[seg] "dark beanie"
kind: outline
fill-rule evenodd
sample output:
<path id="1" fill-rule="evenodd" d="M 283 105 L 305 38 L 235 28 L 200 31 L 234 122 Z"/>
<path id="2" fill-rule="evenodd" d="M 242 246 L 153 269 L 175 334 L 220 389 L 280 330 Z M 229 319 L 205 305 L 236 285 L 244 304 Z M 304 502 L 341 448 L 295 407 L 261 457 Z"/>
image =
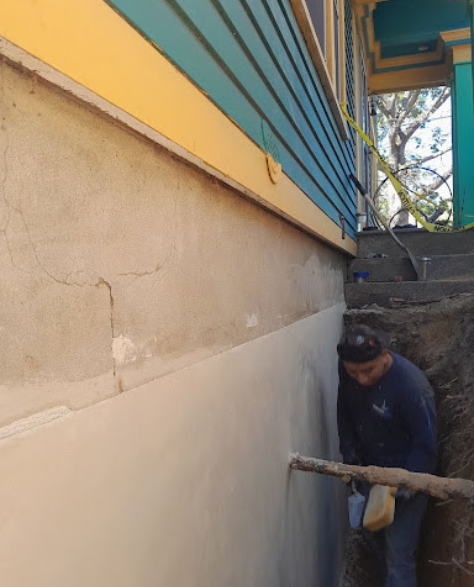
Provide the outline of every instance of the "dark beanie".
<path id="1" fill-rule="evenodd" d="M 346 329 L 337 347 L 337 351 L 340 358 L 344 361 L 354 363 L 361 363 L 370 361 L 376 358 L 381 354 L 384 347 L 380 340 L 379 336 L 370 328 L 366 326 L 361 325 L 350 327 Z"/>

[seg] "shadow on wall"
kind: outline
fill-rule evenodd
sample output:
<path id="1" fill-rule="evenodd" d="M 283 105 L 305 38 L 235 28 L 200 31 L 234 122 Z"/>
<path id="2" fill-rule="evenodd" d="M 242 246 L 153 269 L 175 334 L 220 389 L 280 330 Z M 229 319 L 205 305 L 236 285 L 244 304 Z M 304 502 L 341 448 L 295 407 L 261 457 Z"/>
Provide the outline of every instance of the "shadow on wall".
<path id="1" fill-rule="evenodd" d="M 309 576 L 317 578 L 316 587 L 336 586 L 340 584 L 346 538 L 347 519 L 345 486 L 339 481 L 328 477 L 288 470 L 285 492 L 285 513 L 281 535 L 285 538 L 281 545 L 279 584 L 283 587 L 306 585 Z M 293 405 L 293 414 L 300 414 L 300 426 L 292 426 L 292 446 L 299 442 L 298 449 L 300 453 L 321 458 L 338 460 L 335 402 L 338 388 L 334 387 L 337 378 L 337 361 L 331 360 L 332 346 L 328 345 L 323 349 L 315 346 L 313 353 L 301 353 L 299 380 L 303 383 L 295 393 Z M 312 539 L 301 548 L 298 538 L 302 535 L 311 535 Z M 301 438 L 301 429 L 306 431 L 305 437 Z M 327 357 L 320 357 L 323 352 Z"/>

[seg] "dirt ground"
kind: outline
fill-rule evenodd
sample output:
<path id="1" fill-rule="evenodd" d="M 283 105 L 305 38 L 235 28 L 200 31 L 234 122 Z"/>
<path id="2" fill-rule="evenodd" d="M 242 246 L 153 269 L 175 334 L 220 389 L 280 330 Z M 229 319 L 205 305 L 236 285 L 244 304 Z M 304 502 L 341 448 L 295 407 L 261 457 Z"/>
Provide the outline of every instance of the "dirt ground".
<path id="1" fill-rule="evenodd" d="M 392 350 L 406 357 L 426 372 L 435 392 L 438 418 L 440 461 L 438 475 L 464 478 L 474 480 L 474 295 L 465 294 L 434 303 L 424 304 L 404 304 L 391 308 L 372 306 L 347 312 L 345 318 L 346 324 L 366 324 L 385 335 Z M 423 525 L 419 553 L 419 587 L 474 587 L 474 504 L 470 502 L 441 502 L 432 499 Z M 343 587 L 383 587 L 380 581 L 373 573 L 374 565 L 361 535 L 354 531 L 349 538 Z"/>

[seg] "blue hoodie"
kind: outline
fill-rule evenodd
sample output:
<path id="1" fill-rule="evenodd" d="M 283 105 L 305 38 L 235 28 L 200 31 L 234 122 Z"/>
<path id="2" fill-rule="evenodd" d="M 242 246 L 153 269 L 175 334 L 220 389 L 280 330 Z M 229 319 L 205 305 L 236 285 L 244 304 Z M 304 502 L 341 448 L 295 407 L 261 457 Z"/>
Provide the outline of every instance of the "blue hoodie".
<path id="1" fill-rule="evenodd" d="M 340 380 L 338 396 L 338 427 L 341 451 L 344 462 L 387 467 L 400 467 L 413 472 L 433 473 L 436 467 L 437 455 L 436 430 L 436 416 L 432 389 L 424 373 L 405 358 L 391 352 L 393 364 L 374 387 L 364 387 L 348 376 L 341 361 L 339 369 Z"/>

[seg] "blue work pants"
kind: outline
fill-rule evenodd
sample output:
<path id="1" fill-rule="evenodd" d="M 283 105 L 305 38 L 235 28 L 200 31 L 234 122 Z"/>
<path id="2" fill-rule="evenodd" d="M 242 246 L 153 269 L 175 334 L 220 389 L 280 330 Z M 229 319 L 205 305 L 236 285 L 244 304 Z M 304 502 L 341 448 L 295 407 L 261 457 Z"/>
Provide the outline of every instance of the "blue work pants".
<path id="1" fill-rule="evenodd" d="M 408 499 L 397 498 L 394 521 L 391 525 L 377 532 L 364 531 L 367 538 L 380 564 L 382 575 L 385 579 L 384 587 L 417 587 L 416 568 L 416 551 L 418 544 L 422 519 L 426 509 L 428 498 L 423 494 L 417 494 Z"/>

